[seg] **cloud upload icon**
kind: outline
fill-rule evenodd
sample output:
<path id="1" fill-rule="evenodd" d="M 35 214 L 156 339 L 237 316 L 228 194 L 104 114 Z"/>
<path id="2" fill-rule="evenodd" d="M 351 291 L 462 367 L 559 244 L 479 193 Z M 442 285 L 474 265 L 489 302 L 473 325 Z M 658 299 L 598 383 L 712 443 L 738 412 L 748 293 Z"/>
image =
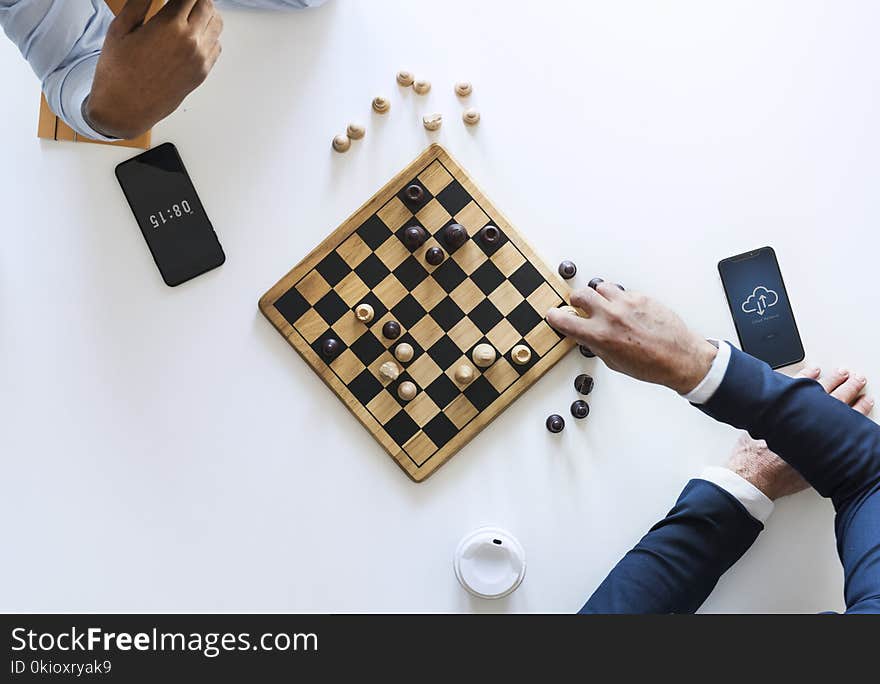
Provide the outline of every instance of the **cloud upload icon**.
<path id="1" fill-rule="evenodd" d="M 778 303 L 778 295 L 776 291 L 762 286 L 756 286 L 752 294 L 743 302 L 742 307 L 743 312 L 748 313 L 753 313 L 757 312 L 759 315 L 763 316 L 767 308 L 774 306 Z"/>

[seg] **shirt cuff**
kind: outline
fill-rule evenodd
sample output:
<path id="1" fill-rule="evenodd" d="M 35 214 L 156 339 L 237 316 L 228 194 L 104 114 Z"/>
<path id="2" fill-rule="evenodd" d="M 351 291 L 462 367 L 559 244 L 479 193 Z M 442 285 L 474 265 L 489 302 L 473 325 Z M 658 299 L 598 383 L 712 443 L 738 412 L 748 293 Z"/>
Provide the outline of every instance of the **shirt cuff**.
<path id="1" fill-rule="evenodd" d="M 60 116 L 71 128 L 79 134 L 98 141 L 111 141 L 118 140 L 118 138 L 109 137 L 93 129 L 91 125 L 87 122 L 82 111 L 84 102 L 90 93 L 99 56 L 95 55 L 78 62 L 66 75 L 60 91 Z"/>
<path id="2" fill-rule="evenodd" d="M 763 525 L 774 510 L 774 502 L 752 484 L 734 472 L 726 468 L 714 466 L 705 468 L 699 478 L 714 484 L 728 493 L 740 502 L 749 514 Z"/>
<path id="3" fill-rule="evenodd" d="M 694 404 L 700 405 L 708 402 L 722 383 L 730 361 L 731 351 L 729 344 L 724 341 L 708 340 L 718 347 L 718 351 L 707 374 L 695 388 L 686 394 L 682 395 L 685 399 Z"/>

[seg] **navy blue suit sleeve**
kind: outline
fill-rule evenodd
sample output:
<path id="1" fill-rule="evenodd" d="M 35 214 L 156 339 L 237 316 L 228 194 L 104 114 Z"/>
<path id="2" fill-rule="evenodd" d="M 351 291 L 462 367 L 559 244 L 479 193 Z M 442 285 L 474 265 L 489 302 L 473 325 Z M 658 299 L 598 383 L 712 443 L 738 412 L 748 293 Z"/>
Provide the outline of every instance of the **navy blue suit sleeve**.
<path id="1" fill-rule="evenodd" d="M 747 551 L 763 528 L 762 524 L 751 516 L 737 499 L 717 486 L 704 480 L 691 480 L 684 489 L 674 507 L 615 567 L 583 607 L 580 613 L 691 613 L 696 611 L 712 591 L 721 575 Z"/>
<path id="2" fill-rule="evenodd" d="M 848 612 L 880 611 L 880 426 L 826 393 L 817 382 L 807 379 L 793 379 L 773 371 L 765 364 L 733 348 L 725 378 L 712 398 L 699 408 L 719 421 L 747 430 L 755 439 L 765 439 L 771 449 L 796 469 L 821 495 L 832 499 L 836 512 L 835 528 L 839 553 L 845 572 L 845 596 Z"/>

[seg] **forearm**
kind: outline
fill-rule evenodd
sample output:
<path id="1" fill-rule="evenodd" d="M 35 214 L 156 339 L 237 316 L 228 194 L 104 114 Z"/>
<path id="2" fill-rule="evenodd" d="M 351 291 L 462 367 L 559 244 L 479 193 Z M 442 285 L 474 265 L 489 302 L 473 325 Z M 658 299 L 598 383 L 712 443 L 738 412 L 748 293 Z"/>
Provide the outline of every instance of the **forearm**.
<path id="1" fill-rule="evenodd" d="M 721 575 L 746 552 L 763 528 L 763 524 L 751 516 L 737 499 L 716 485 L 703 480 L 691 480 L 684 489 L 675 506 L 615 567 L 582 609 L 582 613 L 691 613 L 697 610 L 712 591 Z"/>
<path id="2" fill-rule="evenodd" d="M 700 409 L 718 420 L 745 429 L 756 439 L 765 439 L 770 449 L 793 466 L 822 496 L 831 497 L 837 505 L 873 487 L 880 479 L 880 427 L 845 404 L 828 395 L 819 384 L 811 380 L 789 378 L 773 371 L 765 364 L 739 351 L 733 349 L 723 382 Z"/>
<path id="3" fill-rule="evenodd" d="M 90 92 L 96 64 L 107 29 L 113 17 L 103 0 L 0 0 L 0 23 L 9 37 L 17 46 L 40 80 L 50 106 L 55 113 L 80 134 L 100 139 L 106 139 L 87 122 L 82 113 L 82 105 Z"/>

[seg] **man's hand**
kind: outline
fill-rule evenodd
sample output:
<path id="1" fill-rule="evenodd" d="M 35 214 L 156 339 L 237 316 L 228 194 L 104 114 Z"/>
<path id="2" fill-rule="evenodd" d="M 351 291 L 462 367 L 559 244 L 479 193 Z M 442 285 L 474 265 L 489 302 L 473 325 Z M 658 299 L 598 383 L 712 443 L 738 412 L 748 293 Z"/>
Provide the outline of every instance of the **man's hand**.
<path id="1" fill-rule="evenodd" d="M 574 293 L 570 303 L 586 312 L 587 319 L 555 309 L 548 312 L 547 321 L 557 330 L 573 338 L 593 351 L 611 368 L 638 379 L 667 386 L 680 393 L 687 393 L 696 387 L 708 372 L 717 351 L 713 345 L 690 330 L 673 311 L 643 295 L 623 291 L 612 283 L 602 282 L 594 289 L 586 288 Z"/>
<path id="2" fill-rule="evenodd" d="M 809 487 L 808 483 L 788 464 L 767 448 L 766 441 L 751 439 L 748 434 L 743 434 L 739 439 L 725 467 L 741 476 L 760 490 L 771 500 L 799 492 Z M 845 370 L 839 370 L 824 378 L 820 378 L 820 369 L 814 368 L 801 371 L 797 376 L 818 380 L 828 393 L 852 407 L 864 415 L 869 415 L 875 402 L 862 394 L 867 382 L 863 376 L 851 374 Z"/>
<path id="3" fill-rule="evenodd" d="M 215 11 L 213 0 L 170 0 L 149 22 L 143 24 L 152 0 L 128 0 L 120 13 L 110 25 L 98 63 L 90 96 L 83 105 L 83 112 L 86 119 L 96 130 L 110 137 L 131 138 L 138 136 L 175 110 L 189 93 L 203 82 L 219 57 L 221 50 L 219 39 L 223 26 L 222 18 Z"/>

